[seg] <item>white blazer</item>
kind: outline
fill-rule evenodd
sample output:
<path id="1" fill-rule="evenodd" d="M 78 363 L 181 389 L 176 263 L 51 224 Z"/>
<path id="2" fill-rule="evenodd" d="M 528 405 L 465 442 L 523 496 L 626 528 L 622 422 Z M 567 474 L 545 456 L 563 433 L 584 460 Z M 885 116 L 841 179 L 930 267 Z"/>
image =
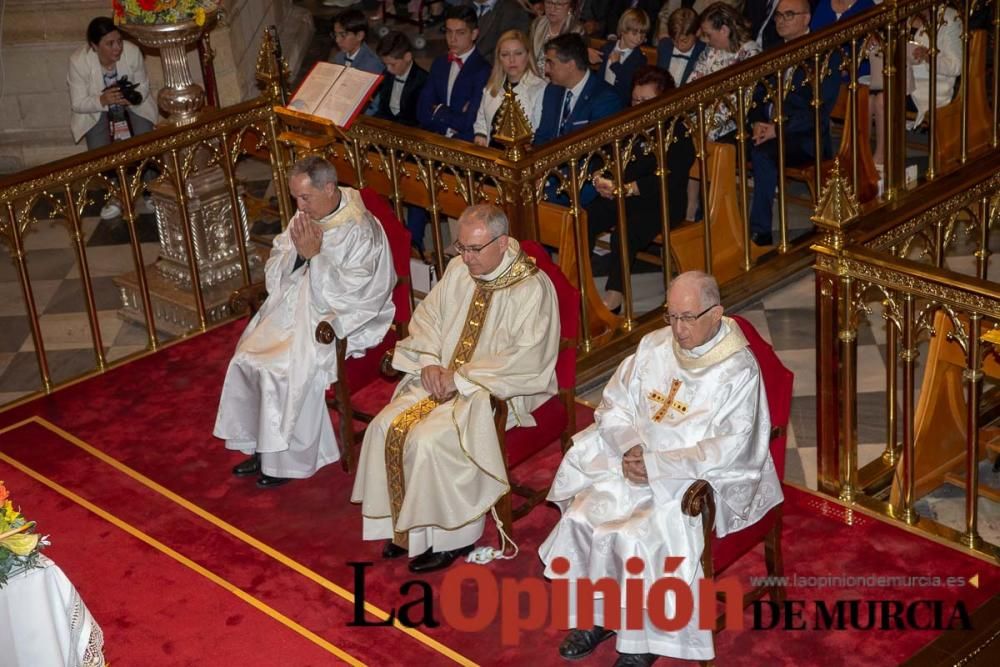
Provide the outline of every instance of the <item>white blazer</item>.
<path id="1" fill-rule="evenodd" d="M 515 94 L 530 122 L 532 131 L 537 130 L 541 116 L 541 102 L 547 81 L 526 70 L 520 81 L 514 90 Z M 502 103 L 505 96 L 502 88 L 496 96 L 491 95 L 488 90 L 484 92 L 474 125 L 474 134 L 485 136 L 489 142 L 491 137 L 494 117 Z"/>
<path id="2" fill-rule="evenodd" d="M 99 120 L 101 113 L 108 109 L 99 102 L 100 96 L 105 87 L 102 69 L 97 54 L 88 44 L 81 47 L 71 55 L 67 80 L 70 91 L 71 111 L 71 129 L 75 143 L 79 141 Z M 142 54 L 138 47 L 130 42 L 124 40 L 122 55 L 116 65 L 119 78 L 127 76 L 130 82 L 137 84 L 137 91 L 143 95 L 142 103 L 129 109 L 155 124 L 157 120 L 157 108 L 151 94 Z"/>

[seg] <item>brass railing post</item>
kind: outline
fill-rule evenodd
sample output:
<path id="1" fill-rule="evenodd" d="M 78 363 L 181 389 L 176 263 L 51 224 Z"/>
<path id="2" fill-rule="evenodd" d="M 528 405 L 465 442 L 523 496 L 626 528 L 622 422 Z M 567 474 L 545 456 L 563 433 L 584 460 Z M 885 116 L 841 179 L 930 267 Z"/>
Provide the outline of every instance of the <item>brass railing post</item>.
<path id="1" fill-rule="evenodd" d="M 136 271 L 136 275 L 147 332 L 148 347 L 152 351 L 157 350 L 159 345 L 158 336 L 156 329 L 152 301 L 140 242 L 138 236 L 138 231 L 134 214 L 134 208 L 130 202 L 126 209 L 127 214 L 125 220 L 129 229 L 130 244 Z M 126 168 L 122 165 L 118 165 L 117 171 L 120 182 L 126 182 Z M 130 198 L 132 193 L 126 192 L 125 197 Z"/>
<path id="2" fill-rule="evenodd" d="M 631 331 L 634 323 L 633 319 L 634 309 L 632 301 L 631 268 L 629 264 L 629 248 L 628 231 L 629 221 L 627 220 L 625 199 L 626 194 L 622 161 L 621 141 L 617 139 L 613 144 L 613 173 L 618 221 L 617 229 L 614 233 L 618 233 L 619 243 L 619 255 L 618 260 L 621 264 L 622 274 L 622 290 L 624 307 L 623 312 L 624 316 L 621 326 L 624 331 Z"/>
<path id="3" fill-rule="evenodd" d="M 839 277 L 838 294 L 838 315 L 839 321 L 837 334 L 839 343 L 838 375 L 840 380 L 839 401 L 841 423 L 840 456 L 840 488 L 839 499 L 845 502 L 854 502 L 857 485 L 857 403 L 857 361 L 856 354 L 857 336 L 853 313 L 853 279 L 847 275 Z"/>
<path id="4" fill-rule="evenodd" d="M 200 271 L 198 265 L 189 212 L 187 194 L 177 149 L 171 149 L 170 153 L 171 165 L 178 205 L 178 211 L 182 224 L 183 238 L 190 271 L 192 288 L 195 299 L 200 331 L 206 331 L 206 309 L 202 289 Z"/>
<path id="5" fill-rule="evenodd" d="M 590 352 L 592 345 L 588 308 L 586 293 L 586 281 L 591 280 L 584 270 L 585 253 L 589 252 L 586 239 L 581 238 L 579 221 L 580 217 L 578 164 L 576 158 L 572 157 L 569 162 L 570 192 L 570 210 L 573 220 L 575 236 L 575 244 L 578 284 L 582 297 L 580 301 L 581 319 L 581 327 L 580 348 L 582 352 Z"/>
<path id="6" fill-rule="evenodd" d="M 66 199 L 66 210 L 72 230 L 72 238 L 77 256 L 78 264 L 85 300 L 89 324 L 98 370 L 103 371 L 105 367 L 105 357 L 93 286 L 86 254 L 85 241 L 82 225 L 70 185 L 68 183 L 63 185 Z M 133 206 L 127 180 L 121 172 L 119 175 L 122 200 L 127 216 L 131 218 L 133 214 Z"/>
<path id="7" fill-rule="evenodd" d="M 35 303 L 28 270 L 21 232 L 15 212 L 13 203 L 7 202 L 7 208 L 8 218 L 10 226 L 13 259 L 17 268 L 20 285 L 29 321 L 34 349 L 44 392 L 49 393 L 52 388 L 51 378 L 46 355 L 43 338 L 39 322 L 39 314 Z"/>
<path id="8" fill-rule="evenodd" d="M 916 336 L 915 307 L 915 297 L 909 293 L 902 293 L 903 306 L 902 357 L 903 363 L 903 398 L 902 403 L 903 435 L 903 445 L 900 467 L 902 471 L 900 483 L 899 507 L 890 506 L 890 512 L 897 518 L 910 525 L 916 524 L 920 519 L 914 507 L 915 479 L 914 457 L 915 453 L 915 408 L 914 404 L 915 384 L 915 368 L 918 355 Z"/>
<path id="9" fill-rule="evenodd" d="M 966 368 L 963 372 L 963 379 L 966 383 L 966 478 L 965 482 L 966 504 L 966 529 L 961 538 L 962 543 L 969 548 L 977 548 L 982 541 L 978 533 L 979 459 L 979 426 L 980 404 L 984 374 L 981 369 L 981 333 L 982 315 L 976 311 L 969 314 L 969 332 L 967 346 Z"/>
<path id="10" fill-rule="evenodd" d="M 220 133 L 219 138 L 221 149 L 220 154 L 226 182 L 229 193 L 234 234 L 241 263 L 241 271 L 244 285 L 249 285 L 251 281 L 248 252 L 248 245 L 250 240 L 244 233 L 239 196 L 237 189 L 237 182 L 226 139 L 226 133 Z"/>
<path id="11" fill-rule="evenodd" d="M 657 172 L 660 188 L 661 225 L 663 241 L 663 274 L 664 291 L 663 304 L 666 308 L 666 296 L 670 285 L 672 269 L 668 188 L 667 146 L 664 128 L 664 121 L 658 121 L 656 128 L 656 154 L 658 168 Z M 680 119 L 674 119 L 670 135 L 671 139 L 675 136 Z"/>
<path id="12" fill-rule="evenodd" d="M 750 230 L 749 219 L 750 215 L 747 180 L 747 167 L 748 163 L 746 123 L 737 122 L 737 168 L 739 176 L 739 201 L 741 213 L 742 226 L 741 231 L 743 243 L 743 269 L 748 272 L 753 266 L 751 251 Z M 746 90 L 740 86 L 737 90 L 737 105 L 739 118 L 746 118 L 747 111 L 746 106 Z"/>

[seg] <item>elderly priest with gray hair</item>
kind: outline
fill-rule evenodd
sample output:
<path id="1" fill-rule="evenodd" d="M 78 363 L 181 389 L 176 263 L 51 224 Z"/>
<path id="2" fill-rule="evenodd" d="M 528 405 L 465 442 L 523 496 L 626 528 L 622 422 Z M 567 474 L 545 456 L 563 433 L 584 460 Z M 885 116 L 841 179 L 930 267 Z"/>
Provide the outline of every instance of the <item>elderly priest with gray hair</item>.
<path id="1" fill-rule="evenodd" d="M 700 272 L 686 272 L 673 280 L 668 295 L 668 326 L 643 337 L 635 353 L 621 364 L 605 389 L 592 426 L 578 434 L 558 470 L 548 498 L 560 506 L 563 516 L 539 549 L 547 577 L 569 579 L 571 630 L 558 650 L 565 659 L 579 659 L 593 652 L 598 644 L 616 634 L 604 625 L 625 628 L 625 609 L 604 609 L 603 599 L 594 600 L 594 627 L 578 628 L 576 580 L 612 578 L 625 590 L 625 562 L 634 556 L 642 559 L 645 591 L 664 575 L 682 578 L 695 592 L 702 573 L 700 558 L 704 545 L 700 520 L 682 515 L 681 503 L 686 490 L 697 479 L 707 480 L 713 489 L 717 509 L 715 531 L 720 537 L 755 523 L 783 499 L 780 484 L 769 450 L 770 418 L 760 370 L 737 323 L 724 317 L 715 278 Z M 650 666 L 660 655 L 691 660 L 711 660 L 714 654 L 711 631 L 698 628 L 698 597 L 696 593 L 690 623 L 676 632 L 665 631 L 653 624 L 647 607 L 639 629 L 620 629 L 617 633 L 618 666 Z M 676 596 L 668 596 L 653 618 L 674 618 Z M 666 557 L 683 557 L 680 565 L 668 575 L 663 572 Z M 569 562 L 568 572 L 561 561 L 555 569 L 552 562 L 561 557 Z"/>
<path id="2" fill-rule="evenodd" d="M 294 478 L 308 478 L 321 467 L 339 459 L 339 451 L 325 400 L 326 387 L 337 379 L 336 346 L 317 343 L 314 332 L 321 319 L 329 322 L 338 338 L 346 339 L 348 356 L 359 356 L 382 341 L 392 321 L 395 309 L 390 295 L 396 281 L 389 245 L 382 226 L 365 207 L 358 190 L 338 186 L 336 170 L 325 159 L 313 156 L 298 161 L 289 172 L 289 187 L 298 209 L 285 230 L 276 237 L 264 271 L 268 297 L 241 337 L 225 378 L 214 435 L 226 441 L 226 447 L 251 456 L 232 470 L 236 476 L 258 476 L 257 486 L 264 488 L 276 487 Z"/>
<path id="3" fill-rule="evenodd" d="M 508 427 L 535 425 L 531 412 L 556 392 L 555 366 L 559 339 L 559 318 L 554 286 L 508 233 L 508 219 L 498 207 L 483 204 L 467 208 L 459 219 L 456 249 L 460 255 L 451 261 L 441 280 L 414 311 L 408 337 L 396 345 L 392 366 L 404 373 L 391 402 L 376 416 L 366 433 L 351 501 L 362 504 L 364 540 L 389 540 L 382 549 L 385 559 L 410 554 L 410 571 L 427 572 L 448 567 L 459 556 L 468 553 L 483 533 L 486 515 L 509 486 L 493 420 L 490 395 L 508 402 Z"/>

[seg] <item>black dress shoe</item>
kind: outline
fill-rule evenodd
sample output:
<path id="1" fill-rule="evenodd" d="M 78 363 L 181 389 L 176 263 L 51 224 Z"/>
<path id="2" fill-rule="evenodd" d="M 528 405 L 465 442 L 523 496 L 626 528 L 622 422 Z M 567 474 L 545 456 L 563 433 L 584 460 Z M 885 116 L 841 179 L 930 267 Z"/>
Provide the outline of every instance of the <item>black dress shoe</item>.
<path id="1" fill-rule="evenodd" d="M 620 654 L 613 667 L 649 667 L 655 663 L 659 656 L 654 654 L 643 653 L 641 654 Z"/>
<path id="2" fill-rule="evenodd" d="M 293 480 L 286 478 L 275 477 L 263 474 L 261 474 L 256 484 L 258 488 L 274 488 L 288 483 Z"/>
<path id="3" fill-rule="evenodd" d="M 241 477 L 246 476 L 257 475 L 260 471 L 260 454 L 254 454 L 246 460 L 233 467 L 232 472 L 235 476 Z"/>
<path id="4" fill-rule="evenodd" d="M 755 232 L 751 234 L 751 240 L 753 244 L 763 247 L 773 245 L 773 238 L 771 233 Z"/>
<path id="5" fill-rule="evenodd" d="M 469 545 L 459 549 L 447 551 L 436 552 L 430 550 L 415 558 L 409 564 L 409 571 L 416 573 L 424 573 L 431 572 L 447 568 L 459 557 L 469 554 L 472 550 L 474 545 Z"/>
<path id="6" fill-rule="evenodd" d="M 407 554 L 408 550 L 405 548 L 397 545 L 390 540 L 385 543 L 382 552 L 382 558 L 387 559 L 394 559 Z"/>
<path id="7" fill-rule="evenodd" d="M 595 626 L 590 630 L 574 629 L 569 632 L 559 647 L 560 656 L 568 660 L 578 660 L 590 655 L 600 643 L 614 636 L 615 632 L 599 626 Z"/>

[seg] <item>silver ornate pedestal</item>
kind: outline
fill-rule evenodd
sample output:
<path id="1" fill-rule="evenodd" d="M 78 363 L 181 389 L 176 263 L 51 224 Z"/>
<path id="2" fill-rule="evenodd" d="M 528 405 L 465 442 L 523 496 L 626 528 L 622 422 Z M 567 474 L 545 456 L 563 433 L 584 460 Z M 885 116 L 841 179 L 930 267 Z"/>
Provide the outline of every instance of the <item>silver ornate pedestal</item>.
<path id="1" fill-rule="evenodd" d="M 244 284 L 238 243 L 246 241 L 252 281 L 261 278 L 262 262 L 250 243 L 247 216 L 241 191 L 237 197 L 238 211 L 234 210 L 223 168 L 201 164 L 184 182 L 189 220 L 183 220 L 173 180 L 165 179 L 147 185 L 153 197 L 160 246 L 159 259 L 145 269 L 157 329 L 176 335 L 186 334 L 201 327 L 184 234 L 184 224 L 190 229 L 202 297 L 205 305 L 205 326 L 229 317 L 228 301 L 231 293 Z M 216 19 L 216 11 L 208 12 L 204 27 L 192 21 L 163 25 L 125 24 L 120 27 L 145 47 L 159 50 L 162 58 L 165 83 L 157 98 L 161 110 L 167 114 L 167 124 L 183 125 L 195 122 L 206 101 L 203 89 L 192 81 L 185 52 Z M 123 303 L 120 315 L 126 319 L 145 325 L 140 286 L 136 272 L 115 277 Z M 238 220 L 243 239 L 236 238 L 234 218 Z"/>
<path id="2" fill-rule="evenodd" d="M 189 222 L 205 311 L 206 326 L 229 317 L 229 298 L 233 291 L 244 285 L 238 244 L 243 241 L 235 237 L 232 206 L 227 184 L 221 169 L 207 169 L 186 180 Z M 158 260 L 146 270 L 156 327 L 173 335 L 183 335 L 199 327 L 198 309 L 192 287 L 192 279 L 182 226 L 183 222 L 172 185 L 154 183 L 148 186 L 153 195 L 160 247 Z M 144 324 L 140 286 L 135 272 L 116 277 L 123 304 L 120 314 L 128 320 Z M 252 280 L 261 280 L 262 261 L 249 243 L 248 256 Z M 244 240 L 249 238 L 249 228 L 246 210 L 240 192 L 236 214 Z"/>

